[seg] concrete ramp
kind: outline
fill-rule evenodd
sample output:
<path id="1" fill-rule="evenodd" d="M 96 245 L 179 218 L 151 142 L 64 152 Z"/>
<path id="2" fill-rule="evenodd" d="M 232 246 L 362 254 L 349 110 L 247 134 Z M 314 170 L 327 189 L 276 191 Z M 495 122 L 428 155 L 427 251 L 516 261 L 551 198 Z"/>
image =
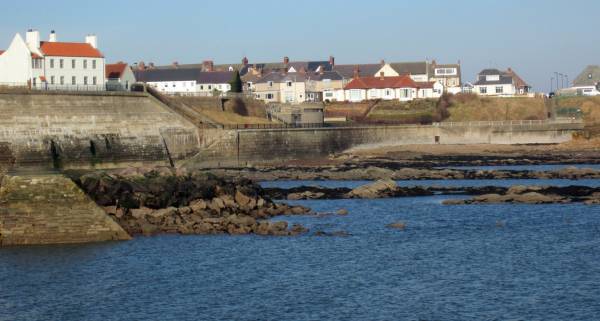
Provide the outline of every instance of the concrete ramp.
<path id="1" fill-rule="evenodd" d="M 4 176 L 0 188 L 0 246 L 56 244 L 96 242 L 115 240 L 127 240 L 132 238 L 99 207 L 75 184 L 65 176 L 57 174 L 44 175 Z"/>

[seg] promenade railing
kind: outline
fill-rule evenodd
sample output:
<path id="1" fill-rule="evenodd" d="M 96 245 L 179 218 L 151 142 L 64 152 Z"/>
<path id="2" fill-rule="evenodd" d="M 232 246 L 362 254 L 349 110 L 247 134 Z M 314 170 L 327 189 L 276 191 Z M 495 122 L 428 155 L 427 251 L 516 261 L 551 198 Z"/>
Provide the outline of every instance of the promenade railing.
<path id="1" fill-rule="evenodd" d="M 34 84 L 11 82 L 0 82 L 0 90 L 9 91 L 13 90 L 20 91 L 53 91 L 76 92 L 93 92 L 116 91 L 127 91 L 121 84 L 99 84 L 95 85 L 75 84 L 76 85 L 68 84 L 60 84 L 38 83 Z"/>

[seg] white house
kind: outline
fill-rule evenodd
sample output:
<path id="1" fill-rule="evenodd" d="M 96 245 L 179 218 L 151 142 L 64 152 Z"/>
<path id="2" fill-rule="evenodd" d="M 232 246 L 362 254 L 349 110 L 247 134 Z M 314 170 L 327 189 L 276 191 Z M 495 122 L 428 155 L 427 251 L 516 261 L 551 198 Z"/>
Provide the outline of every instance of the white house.
<path id="1" fill-rule="evenodd" d="M 511 97 L 517 95 L 527 95 L 532 88 L 510 68 L 506 71 L 501 71 L 497 69 L 483 69 L 478 75 L 477 81 L 473 85 L 473 92 L 479 95 L 486 96 L 492 96 Z"/>
<path id="2" fill-rule="evenodd" d="M 135 70 L 134 73 L 137 81 L 146 83 L 151 86 L 164 93 L 174 95 L 212 96 L 216 93 L 226 93 L 230 91 L 231 87 L 230 83 L 233 79 L 234 73 L 229 71 L 223 72 L 216 71 L 210 72 L 205 72 L 198 68 L 186 68 L 184 69 L 155 69 Z"/>
<path id="3" fill-rule="evenodd" d="M 61 89 L 69 89 L 75 86 L 81 89 L 90 89 L 94 90 L 103 89 L 105 84 L 105 59 L 97 47 L 97 37 L 93 35 L 86 36 L 85 41 L 80 43 L 72 42 L 58 42 L 56 33 L 52 30 L 48 41 L 41 41 L 39 30 L 28 30 L 25 40 L 17 33 L 13 39 L 9 47 L 0 57 L 0 83 L 11 85 L 26 85 L 32 88 Z"/>
<path id="4" fill-rule="evenodd" d="M 106 84 L 108 90 L 124 90 L 128 91 L 130 88 L 136 81 L 135 75 L 127 63 L 120 62 L 113 64 L 106 64 Z"/>
<path id="5" fill-rule="evenodd" d="M 394 77 L 407 75 L 416 82 L 421 83 L 435 82 L 440 84 L 447 92 L 454 93 L 461 92 L 461 71 L 460 64 L 438 64 L 434 59 L 430 64 L 428 61 L 414 62 L 407 62 L 389 63 L 381 62 L 381 67 L 373 76 L 377 77 L 383 75 L 386 77 Z"/>
<path id="6" fill-rule="evenodd" d="M 440 83 L 426 82 L 416 82 L 407 75 L 402 76 L 386 77 L 381 75 L 378 77 L 356 77 L 344 87 L 345 97 L 345 101 L 356 102 L 361 102 L 365 100 L 377 100 L 375 99 L 389 100 L 410 101 L 414 99 L 429 98 L 439 98 L 443 91 L 443 87 Z"/>

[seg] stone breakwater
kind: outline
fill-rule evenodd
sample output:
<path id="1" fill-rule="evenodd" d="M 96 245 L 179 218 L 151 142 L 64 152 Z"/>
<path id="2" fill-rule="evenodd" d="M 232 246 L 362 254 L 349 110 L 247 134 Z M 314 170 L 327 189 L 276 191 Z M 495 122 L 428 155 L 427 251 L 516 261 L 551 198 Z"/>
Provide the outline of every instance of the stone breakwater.
<path id="1" fill-rule="evenodd" d="M 242 176 L 253 180 L 262 181 L 285 180 L 377 180 L 382 179 L 405 180 L 428 180 L 467 179 L 471 180 L 488 179 L 600 179 L 600 170 L 570 167 L 559 170 L 549 171 L 509 170 L 488 170 L 454 169 L 414 168 L 387 166 L 380 164 L 376 166 L 367 164 L 344 164 L 333 166 L 301 167 L 255 167 L 236 169 L 216 169 L 211 172 L 220 176 L 232 178 Z"/>
<path id="2" fill-rule="evenodd" d="M 290 227 L 286 221 L 275 222 L 269 221 L 270 218 L 286 215 L 305 215 L 310 213 L 310 209 L 299 206 L 289 206 L 285 204 L 277 204 L 267 197 L 260 186 L 247 179 L 225 180 L 209 173 L 183 173 L 164 168 L 150 170 L 134 169 L 112 172 L 97 172 L 81 175 L 71 174 L 76 183 L 121 226 L 131 235 L 141 234 L 150 235 L 161 233 L 200 234 L 230 234 L 234 235 L 247 234 L 286 236 L 300 235 L 309 231 L 298 223 Z"/>

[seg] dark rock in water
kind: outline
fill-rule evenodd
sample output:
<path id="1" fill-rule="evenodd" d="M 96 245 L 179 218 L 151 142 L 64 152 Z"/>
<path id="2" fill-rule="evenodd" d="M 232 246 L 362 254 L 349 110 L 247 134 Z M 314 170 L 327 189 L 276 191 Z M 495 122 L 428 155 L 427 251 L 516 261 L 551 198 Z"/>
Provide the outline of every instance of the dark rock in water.
<path id="1" fill-rule="evenodd" d="M 225 180 L 208 173 L 181 173 L 169 169 L 137 170 L 127 170 L 113 173 L 99 172 L 91 173 L 73 178 L 75 182 L 130 234 L 153 235 L 159 233 L 204 234 L 221 234 L 225 233 L 235 235 L 252 234 L 286 236 L 303 234 L 307 232 L 306 228 L 296 224 L 289 229 L 286 222 L 270 222 L 262 220 L 281 215 L 306 215 L 311 210 L 301 206 L 289 206 L 272 202 L 260 186 L 247 179 Z"/>
<path id="2" fill-rule="evenodd" d="M 348 237 L 352 235 L 349 232 L 345 231 L 338 231 L 330 232 L 320 231 L 321 230 L 314 232 L 313 236 L 317 236 L 322 237 L 324 236 L 329 237 Z"/>

